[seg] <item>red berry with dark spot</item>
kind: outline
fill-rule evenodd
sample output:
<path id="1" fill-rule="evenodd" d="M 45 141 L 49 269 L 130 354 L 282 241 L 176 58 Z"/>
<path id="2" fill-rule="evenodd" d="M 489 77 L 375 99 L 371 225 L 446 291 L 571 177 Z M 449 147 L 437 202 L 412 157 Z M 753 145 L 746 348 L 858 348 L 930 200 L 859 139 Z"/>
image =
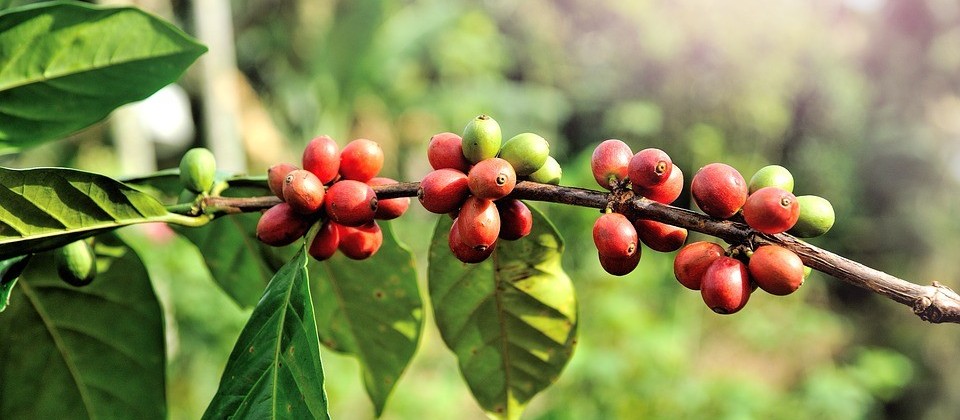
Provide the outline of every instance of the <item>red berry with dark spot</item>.
<path id="1" fill-rule="evenodd" d="M 287 203 L 280 203 L 265 211 L 261 216 L 258 222 L 256 231 L 258 239 L 265 244 L 273 246 L 283 246 L 288 245 L 305 235 L 313 221 L 310 219 L 293 211 Z"/>
<path id="2" fill-rule="evenodd" d="M 673 169 L 673 164 L 671 159 L 667 153 L 662 150 L 654 148 L 647 148 L 636 153 L 630 160 L 628 167 L 628 176 L 635 191 L 639 189 L 649 189 L 660 185 L 667 181 Z"/>
<path id="3" fill-rule="evenodd" d="M 459 135 L 449 132 L 445 132 L 434 135 L 430 140 L 427 150 L 427 155 L 429 163 L 434 170 L 448 168 L 457 170 L 466 173 L 470 170 L 470 162 L 464 157 L 462 147 L 462 139 Z"/>
<path id="4" fill-rule="evenodd" d="M 276 196 L 282 200 L 284 199 L 283 194 L 283 186 L 287 175 L 291 172 L 298 169 L 296 166 L 288 163 L 280 163 L 270 167 L 267 172 L 268 178 L 268 185 L 270 189 Z"/>
<path id="5" fill-rule="evenodd" d="M 626 259 L 639 252 L 639 244 L 637 232 L 633 224 L 624 215 L 617 213 L 605 213 L 598 218 L 593 227 L 593 239 L 600 255 L 608 258 L 617 259 Z"/>
<path id="6" fill-rule="evenodd" d="M 384 154 L 380 145 L 373 141 L 366 139 L 356 139 L 347 144 L 342 150 L 340 154 L 340 165 L 339 172 L 343 179 L 353 180 L 365 182 L 376 176 L 383 167 L 384 159 Z"/>
<path id="7" fill-rule="evenodd" d="M 804 266 L 800 258 L 793 252 L 785 248 L 774 245 L 767 245 L 757 248 L 749 260 L 748 269 L 752 278 L 762 290 L 774 295 L 787 295 L 797 290 L 802 284 L 804 280 Z"/>
<path id="8" fill-rule="evenodd" d="M 688 233 L 687 229 L 647 219 L 637 219 L 634 224 L 639 238 L 642 242 L 655 251 L 664 252 L 670 252 L 678 250 L 684 245 Z"/>
<path id="9" fill-rule="evenodd" d="M 331 137 L 323 135 L 315 138 L 308 143 L 303 152 L 302 159 L 303 168 L 313 173 L 324 184 L 328 184 L 336 178 L 339 172 L 341 157 L 338 145 Z"/>
<path id="10" fill-rule="evenodd" d="M 320 181 L 312 172 L 303 169 L 291 171 L 285 178 L 283 188 L 283 199 L 295 212 L 306 215 L 312 214 L 318 211 L 323 204 L 325 193 L 325 187 Z"/>
<path id="11" fill-rule="evenodd" d="M 634 254 L 628 257 L 619 258 L 615 257 L 607 256 L 598 253 L 599 260 L 602 268 L 611 275 L 622 276 L 629 274 L 631 272 L 637 267 L 641 257 L 641 250 L 638 248 Z"/>
<path id="12" fill-rule="evenodd" d="M 707 214 L 717 218 L 726 219 L 737 213 L 747 200 L 748 187 L 743 177 L 734 167 L 721 163 L 711 163 L 701 168 L 692 179 L 691 192 L 698 206 Z"/>
<path id="13" fill-rule="evenodd" d="M 528 235 L 531 232 L 533 223 L 532 214 L 528 207 L 524 203 L 519 200 L 507 198 L 495 202 L 500 214 L 501 224 L 499 238 L 507 240 L 517 240 Z"/>
<path id="14" fill-rule="evenodd" d="M 462 172 L 452 169 L 438 169 L 429 173 L 422 179 L 418 193 L 418 198 L 424 208 L 432 213 L 443 214 L 457 211 L 470 194 L 467 175 Z"/>
<path id="15" fill-rule="evenodd" d="M 678 281 L 685 287 L 692 290 L 700 290 L 702 279 L 707 269 L 715 261 L 725 255 L 723 247 L 713 242 L 700 241 L 689 244 L 681 249 L 675 256 L 674 265 L 674 274 Z"/>
<path id="16" fill-rule="evenodd" d="M 792 193 L 777 187 L 764 187 L 749 195 L 742 209 L 744 219 L 749 226 L 761 232 L 772 234 L 784 232 L 793 227 L 800 215 L 800 207 L 796 198 Z"/>
<path id="17" fill-rule="evenodd" d="M 308 252 L 312 257 L 319 261 L 323 261 L 333 256 L 338 248 L 340 242 L 339 231 L 339 225 L 328 220 L 323 223 L 311 242 Z"/>
<path id="18" fill-rule="evenodd" d="M 713 311 L 719 314 L 731 314 L 737 312 L 745 306 L 752 291 L 750 278 L 746 266 L 739 260 L 726 256 L 722 256 L 713 262 L 707 269 L 701 281 L 701 294 L 704 301 Z"/>
<path id="19" fill-rule="evenodd" d="M 683 173 L 679 167 L 674 166 L 666 182 L 660 185 L 651 188 L 633 187 L 635 193 L 654 201 L 666 204 L 674 202 L 680 195 L 684 186 Z"/>
<path id="20" fill-rule="evenodd" d="M 611 181 L 618 183 L 628 177 L 628 166 L 633 154 L 629 146 L 621 140 L 613 139 L 609 139 L 600 143 L 595 149 L 591 158 L 591 167 L 594 178 L 600 186 L 609 190 L 611 189 Z"/>
<path id="21" fill-rule="evenodd" d="M 383 241 L 382 230 L 376 222 L 372 220 L 367 223 L 360 226 L 353 227 L 349 226 L 338 226 L 339 242 L 338 248 L 346 257 L 356 260 L 361 260 L 369 258 L 377 252 L 381 246 Z"/>
<path id="22" fill-rule="evenodd" d="M 492 246 L 499 236 L 501 222 L 497 208 L 493 201 L 470 196 L 464 202 L 459 213 L 458 220 L 459 232 L 461 240 L 464 244 L 479 251 L 484 250 Z"/>
<path id="23" fill-rule="evenodd" d="M 448 244 L 452 252 L 459 261 L 466 263 L 478 263 L 484 261 L 492 254 L 496 247 L 496 242 L 491 246 L 482 250 L 478 250 L 464 244 L 460 237 L 459 227 L 456 218 L 455 218 L 448 235 Z"/>
<path id="24" fill-rule="evenodd" d="M 513 190 L 516 184 L 516 174 L 514 169 L 508 161 L 500 158 L 489 158 L 475 164 L 468 174 L 468 183 L 470 192 L 475 196 L 482 199 L 495 200 L 506 196 Z"/>
<path id="25" fill-rule="evenodd" d="M 354 227 L 363 225 L 373 220 L 378 206 L 378 201 L 372 188 L 368 185 L 362 182 L 351 180 L 341 180 L 334 183 L 327 191 L 323 206 L 331 220 L 341 225 Z"/>
<path id="26" fill-rule="evenodd" d="M 382 200 L 378 199 L 377 209 L 375 215 L 375 219 L 385 220 L 389 220 L 397 218 L 404 214 L 409 207 L 411 201 L 409 197 L 402 197 L 398 198 L 388 199 Z M 382 177 L 375 177 L 367 182 L 368 185 L 373 186 L 390 185 L 397 184 L 397 181 L 390 178 Z"/>

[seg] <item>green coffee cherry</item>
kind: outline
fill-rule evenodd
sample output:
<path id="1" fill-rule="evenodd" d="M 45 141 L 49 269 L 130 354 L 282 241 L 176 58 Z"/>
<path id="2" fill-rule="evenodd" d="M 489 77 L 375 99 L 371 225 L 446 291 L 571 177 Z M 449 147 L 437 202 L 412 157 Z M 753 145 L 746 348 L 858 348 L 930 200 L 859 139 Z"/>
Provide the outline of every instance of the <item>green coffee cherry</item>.
<path id="1" fill-rule="evenodd" d="M 533 133 L 523 133 L 515 136 L 503 143 L 499 153 L 499 157 L 509 162 L 514 168 L 518 176 L 526 176 L 536 171 L 542 167 L 549 156 L 549 143 L 542 137 Z"/>
<path id="2" fill-rule="evenodd" d="M 528 175 L 528 179 L 531 181 L 546 184 L 559 185 L 561 180 L 562 173 L 562 169 L 559 163 L 552 156 L 548 156 L 544 164 L 536 171 Z"/>
<path id="3" fill-rule="evenodd" d="M 187 151 L 182 158 L 180 162 L 180 180 L 184 188 L 196 193 L 200 193 L 209 192 L 213 184 L 216 170 L 216 162 L 212 153 L 208 150 L 204 148 L 194 148 Z"/>
<path id="4" fill-rule="evenodd" d="M 479 115 L 468 123 L 464 129 L 462 137 L 462 147 L 463 155 L 472 163 L 477 163 L 485 159 L 496 157 L 500 150 L 502 139 L 500 126 L 494 119 L 486 115 Z"/>
<path id="5" fill-rule="evenodd" d="M 749 182 L 749 193 L 751 194 L 760 189 L 766 187 L 776 187 L 792 193 L 794 186 L 794 178 L 788 169 L 778 165 L 770 165 L 762 168 L 755 173 Z"/>
<path id="6" fill-rule="evenodd" d="M 822 197 L 809 195 L 795 197 L 799 204 L 800 212 L 798 222 L 787 232 L 795 236 L 803 238 L 810 238 L 822 235 L 828 231 L 832 227 L 835 222 L 835 212 L 830 202 Z"/>
<path id="7" fill-rule="evenodd" d="M 59 275 L 62 280 L 71 285 L 79 287 L 90 284 L 94 279 L 97 272 L 96 261 L 96 257 L 90 245 L 85 240 L 78 240 L 62 247 L 56 250 L 54 255 L 56 268 Z"/>

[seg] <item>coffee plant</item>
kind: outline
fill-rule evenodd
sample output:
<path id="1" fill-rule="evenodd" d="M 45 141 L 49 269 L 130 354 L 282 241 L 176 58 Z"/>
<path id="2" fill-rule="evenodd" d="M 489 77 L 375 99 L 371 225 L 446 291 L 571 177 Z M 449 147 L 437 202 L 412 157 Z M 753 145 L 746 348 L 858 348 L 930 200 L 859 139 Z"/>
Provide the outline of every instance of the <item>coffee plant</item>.
<path id="1" fill-rule="evenodd" d="M 307 143 L 299 162 L 278 162 L 264 174 L 247 175 L 219 172 L 213 155 L 202 147 L 185 153 L 179 167 L 125 180 L 68 168 L 0 168 L 0 418 L 164 418 L 164 341 L 161 311 L 141 260 L 115 231 L 131 224 L 166 222 L 200 249 L 212 275 L 229 297 L 253 310 L 234 347 L 204 418 L 328 418 L 321 354 L 324 348 L 353 356 L 360 362 L 365 388 L 377 414 L 382 413 L 393 388 L 414 356 L 423 328 L 424 308 L 430 306 L 444 343 L 456 356 L 464 381 L 483 410 L 494 418 L 518 418 L 529 401 L 559 378 L 575 351 L 578 328 L 578 303 L 573 284 L 559 263 L 565 246 L 559 230 L 531 201 L 549 202 L 600 210 L 592 233 L 601 267 L 613 276 L 634 271 L 644 252 L 676 252 L 674 270 L 680 285 L 700 293 L 705 304 L 720 315 L 741 311 L 756 290 L 783 296 L 800 288 L 811 268 L 911 307 L 924 321 L 960 323 L 960 297 L 942 284 L 920 287 L 798 240 L 827 233 L 836 220 L 829 200 L 813 195 L 793 195 L 793 177 L 785 167 L 767 166 L 747 180 L 729 164 L 711 163 L 693 174 L 690 192 L 702 213 L 672 206 L 684 186 L 684 176 L 666 151 L 647 147 L 634 153 L 626 142 L 611 138 L 598 144 L 589 163 L 600 190 L 562 186 L 562 171 L 544 137 L 531 132 L 505 136 L 493 116 L 478 115 L 458 130 L 432 136 L 426 155 L 433 170 L 415 183 L 378 177 L 385 155 L 377 142 L 363 138 L 345 142 L 321 135 Z M 206 48 L 166 22 L 133 8 L 107 8 L 57 1 L 0 11 L 0 152 L 10 153 L 63 137 L 99 121 L 118 106 L 144 98 L 177 79 Z M 400 223 L 413 198 L 438 217 L 429 248 L 428 291 L 419 291 L 412 254 L 395 235 L 390 223 Z M 50 382 L 71 382 L 70 392 L 53 395 L 43 385 Z M 725 242 L 687 242 L 688 231 L 702 232 Z M 32 376 L 44 379 L 24 384 L 17 379 Z"/>

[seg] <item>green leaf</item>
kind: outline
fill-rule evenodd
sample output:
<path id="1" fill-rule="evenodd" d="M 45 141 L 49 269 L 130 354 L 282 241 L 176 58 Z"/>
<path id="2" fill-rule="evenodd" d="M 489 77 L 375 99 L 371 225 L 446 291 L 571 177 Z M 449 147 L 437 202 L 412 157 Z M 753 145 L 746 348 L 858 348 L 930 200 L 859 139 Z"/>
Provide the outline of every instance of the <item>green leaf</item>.
<path id="1" fill-rule="evenodd" d="M 360 364 L 367 393 L 373 402 L 377 415 L 381 414 L 389 395 L 413 357 L 421 334 L 423 319 L 423 303 L 419 292 L 412 251 L 397 241 L 389 222 L 377 221 L 383 232 L 383 244 L 376 254 L 369 259 L 357 261 L 348 259 L 339 253 L 329 260 L 311 265 L 311 275 L 314 279 L 313 293 L 320 339 L 330 349 L 355 356 Z"/>
<path id="2" fill-rule="evenodd" d="M 250 418 L 265 419 L 288 418 L 292 419 L 329 418 L 327 407 L 317 331 L 310 294 L 306 265 L 308 259 L 302 247 L 300 252 L 276 273 L 241 333 L 228 361 L 217 392 L 202 418 Z"/>
<path id="3" fill-rule="evenodd" d="M 157 221 L 182 222 L 191 219 L 184 216 L 169 214 L 163 206 L 152 197 L 107 177 L 97 174 L 65 168 L 41 168 L 18 170 L 0 167 L 0 201 L 3 205 L 0 209 L 0 259 L 58 247 L 79 239 L 131 224 Z"/>
<path id="4" fill-rule="evenodd" d="M 58 278 L 50 253 L 36 254 L 22 275 L 9 308 L 0 317 L 0 411 L 3 418 L 68 418 L 73 419 L 116 418 L 161 419 L 166 418 L 164 325 L 161 310 L 145 268 L 136 254 L 112 235 L 101 235 L 96 246 L 99 272 L 92 284 L 81 288 L 70 286 Z"/>
<path id="5" fill-rule="evenodd" d="M 18 280 L 20 275 L 29 261 L 31 254 L 29 254 L 0 261 L 0 312 L 3 312 L 9 304 L 11 294 Z"/>
<path id="6" fill-rule="evenodd" d="M 500 241 L 491 257 L 479 264 L 464 264 L 457 260 L 450 251 L 447 238 L 452 222 L 449 217 L 441 217 L 436 227 L 430 249 L 428 279 L 430 295 L 438 328 L 445 343 L 457 356 L 461 372 L 477 401 L 493 417 L 517 419 L 528 401 L 555 381 L 571 357 L 576 340 L 577 322 L 577 302 L 572 282 L 561 268 L 562 240 L 554 227 L 541 213 L 531 206 L 534 220 L 532 233 L 519 241 Z"/>
<path id="7" fill-rule="evenodd" d="M 50 2 L 31 5 L 0 12 L 0 55 L 3 59 L 0 68 L 0 154 L 11 152 L 49 140 L 59 138 L 88 126 L 104 118 L 114 109 L 124 104 L 143 99 L 176 80 L 207 49 L 181 31 L 163 20 L 132 7 L 108 8 L 77 2 Z"/>

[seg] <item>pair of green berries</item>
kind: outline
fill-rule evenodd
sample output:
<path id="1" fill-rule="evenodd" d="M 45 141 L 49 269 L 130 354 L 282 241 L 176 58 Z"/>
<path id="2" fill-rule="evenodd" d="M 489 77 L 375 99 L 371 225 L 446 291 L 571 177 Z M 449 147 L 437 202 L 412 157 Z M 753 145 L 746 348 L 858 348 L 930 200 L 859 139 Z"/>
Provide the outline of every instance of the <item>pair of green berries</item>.
<path id="1" fill-rule="evenodd" d="M 560 181 L 562 171 L 558 162 L 550 154 L 549 143 L 543 137 L 533 133 L 521 133 L 503 142 L 501 129 L 497 121 L 486 115 L 479 115 L 469 122 L 464 129 L 462 137 L 462 154 L 471 163 L 478 163 L 487 159 L 498 157 L 510 163 L 518 177 L 524 177 L 534 182 L 557 185 Z"/>

